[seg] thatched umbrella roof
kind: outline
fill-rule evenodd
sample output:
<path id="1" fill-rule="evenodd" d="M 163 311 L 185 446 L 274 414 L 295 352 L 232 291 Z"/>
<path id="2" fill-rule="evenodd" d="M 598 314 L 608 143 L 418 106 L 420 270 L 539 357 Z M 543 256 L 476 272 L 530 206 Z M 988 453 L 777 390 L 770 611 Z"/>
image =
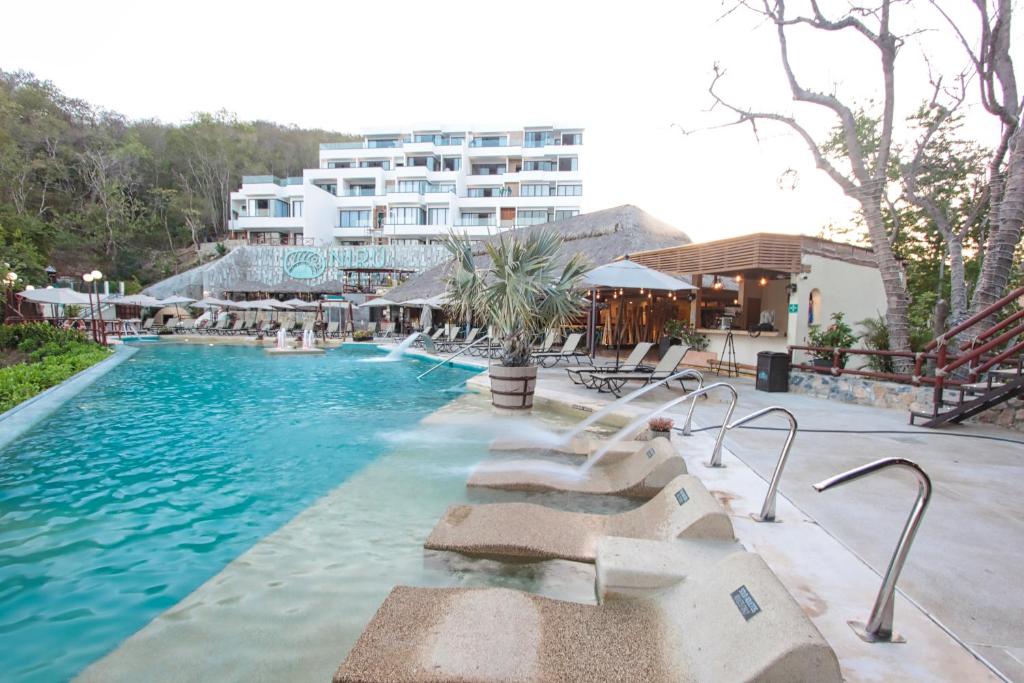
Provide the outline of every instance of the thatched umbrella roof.
<path id="1" fill-rule="evenodd" d="M 574 253 L 580 253 L 594 266 L 606 264 L 631 253 L 647 250 L 692 243 L 690 238 L 680 230 L 651 216 L 632 204 L 579 215 L 574 217 L 517 230 L 517 234 L 527 234 L 543 227 L 554 227 L 564 238 L 561 259 L 566 262 Z M 443 293 L 445 289 L 443 279 L 451 266 L 450 262 L 432 268 L 392 289 L 386 294 L 389 299 L 401 301 L 417 298 L 429 298 Z M 500 237 L 494 236 L 475 246 L 474 257 L 477 267 L 487 267 L 491 262 L 483 247 L 483 243 L 497 241 Z"/>

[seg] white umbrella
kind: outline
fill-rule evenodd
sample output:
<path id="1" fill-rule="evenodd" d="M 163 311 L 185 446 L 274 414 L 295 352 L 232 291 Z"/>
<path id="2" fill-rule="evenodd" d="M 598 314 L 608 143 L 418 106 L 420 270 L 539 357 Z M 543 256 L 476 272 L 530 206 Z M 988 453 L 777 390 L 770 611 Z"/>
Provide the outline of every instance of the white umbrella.
<path id="1" fill-rule="evenodd" d="M 214 298 L 205 298 L 195 302 L 191 305 L 196 308 L 209 309 L 228 306 L 228 302 Z"/>
<path id="2" fill-rule="evenodd" d="M 697 288 L 681 280 L 629 260 L 624 260 L 607 264 L 586 272 L 583 277 L 583 283 L 588 287 L 606 287 L 611 288 L 664 290 L 668 291 L 693 290 Z"/>
<path id="3" fill-rule="evenodd" d="M 379 297 L 363 303 L 359 305 L 360 308 L 379 307 L 397 306 L 399 304 L 383 297 Z"/>
<path id="4" fill-rule="evenodd" d="M 150 307 L 155 307 L 162 306 L 163 302 L 153 297 L 143 294 L 134 294 L 115 298 L 111 297 L 106 301 L 116 305 Z"/>
<path id="5" fill-rule="evenodd" d="M 189 304 L 197 300 L 196 299 L 178 295 L 174 295 L 160 300 L 160 304 L 164 306 L 178 305 L 185 304 Z"/>
<path id="6" fill-rule="evenodd" d="M 314 302 L 305 301 L 297 298 L 293 298 L 282 302 L 289 305 L 294 309 L 305 310 L 314 310 L 318 305 Z M 344 303 L 343 301 L 338 303 Z"/>
<path id="7" fill-rule="evenodd" d="M 85 294 L 77 292 L 69 288 L 47 288 L 24 291 L 17 294 L 18 296 L 34 303 L 57 305 L 89 305 L 89 297 Z"/>
<path id="8" fill-rule="evenodd" d="M 423 305 L 420 315 L 420 322 L 421 328 L 425 331 L 432 326 L 432 308 L 428 305 Z"/>
<path id="9" fill-rule="evenodd" d="M 273 311 L 275 308 L 264 300 L 258 300 L 256 301 L 248 301 L 238 302 L 236 305 L 240 308 L 247 310 Z"/>
<path id="10" fill-rule="evenodd" d="M 585 286 L 592 288 L 604 287 L 626 289 L 677 291 L 682 290 L 693 290 L 697 288 L 683 281 L 626 259 L 600 266 L 585 273 L 582 279 Z M 596 321 L 596 302 L 592 301 L 588 325 L 588 345 L 593 356 Z M 621 328 L 622 306 L 620 306 L 618 320 L 616 324 L 616 365 L 618 365 L 621 342 Z"/>

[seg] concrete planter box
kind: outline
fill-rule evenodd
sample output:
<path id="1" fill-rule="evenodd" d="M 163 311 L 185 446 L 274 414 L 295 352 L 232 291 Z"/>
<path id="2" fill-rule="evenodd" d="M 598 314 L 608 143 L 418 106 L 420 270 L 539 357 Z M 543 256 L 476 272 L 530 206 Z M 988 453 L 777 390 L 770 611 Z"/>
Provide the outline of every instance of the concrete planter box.
<path id="1" fill-rule="evenodd" d="M 666 431 L 662 431 L 650 429 L 648 431 L 648 440 L 652 440 L 659 437 L 662 437 L 666 439 L 671 440 L 671 430 Z"/>
<path id="2" fill-rule="evenodd" d="M 500 365 L 491 365 L 488 370 L 493 405 L 498 408 L 510 410 L 528 410 L 532 408 L 538 368 L 534 366 L 524 367 L 508 367 Z"/>

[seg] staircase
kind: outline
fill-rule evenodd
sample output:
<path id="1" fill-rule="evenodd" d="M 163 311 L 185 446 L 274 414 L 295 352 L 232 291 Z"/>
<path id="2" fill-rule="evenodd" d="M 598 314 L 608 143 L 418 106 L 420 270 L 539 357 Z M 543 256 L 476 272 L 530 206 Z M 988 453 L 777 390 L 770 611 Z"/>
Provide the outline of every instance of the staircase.
<path id="1" fill-rule="evenodd" d="M 951 423 L 958 423 L 1017 397 L 1024 397 L 1024 287 L 1020 287 L 929 343 L 919 356 L 913 374 L 919 378 L 924 370 L 925 354 L 935 352 L 936 361 L 933 403 L 931 412 L 911 411 L 910 424 L 919 419 L 922 427 L 937 427 Z M 997 323 L 989 324 L 992 318 L 1011 311 L 1014 302 L 1020 302 L 1018 309 L 1010 313 Z M 965 337 L 970 339 L 957 346 L 955 340 Z"/>

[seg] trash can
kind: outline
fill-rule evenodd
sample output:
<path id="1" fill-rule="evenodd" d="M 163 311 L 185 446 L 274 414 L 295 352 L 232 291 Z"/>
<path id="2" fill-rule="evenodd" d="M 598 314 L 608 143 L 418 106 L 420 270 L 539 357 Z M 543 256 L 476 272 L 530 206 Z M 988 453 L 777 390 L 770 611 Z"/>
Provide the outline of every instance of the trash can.
<path id="1" fill-rule="evenodd" d="M 789 377 L 789 358 L 788 353 L 763 351 L 757 354 L 756 389 L 760 391 L 771 392 L 787 392 Z"/>

